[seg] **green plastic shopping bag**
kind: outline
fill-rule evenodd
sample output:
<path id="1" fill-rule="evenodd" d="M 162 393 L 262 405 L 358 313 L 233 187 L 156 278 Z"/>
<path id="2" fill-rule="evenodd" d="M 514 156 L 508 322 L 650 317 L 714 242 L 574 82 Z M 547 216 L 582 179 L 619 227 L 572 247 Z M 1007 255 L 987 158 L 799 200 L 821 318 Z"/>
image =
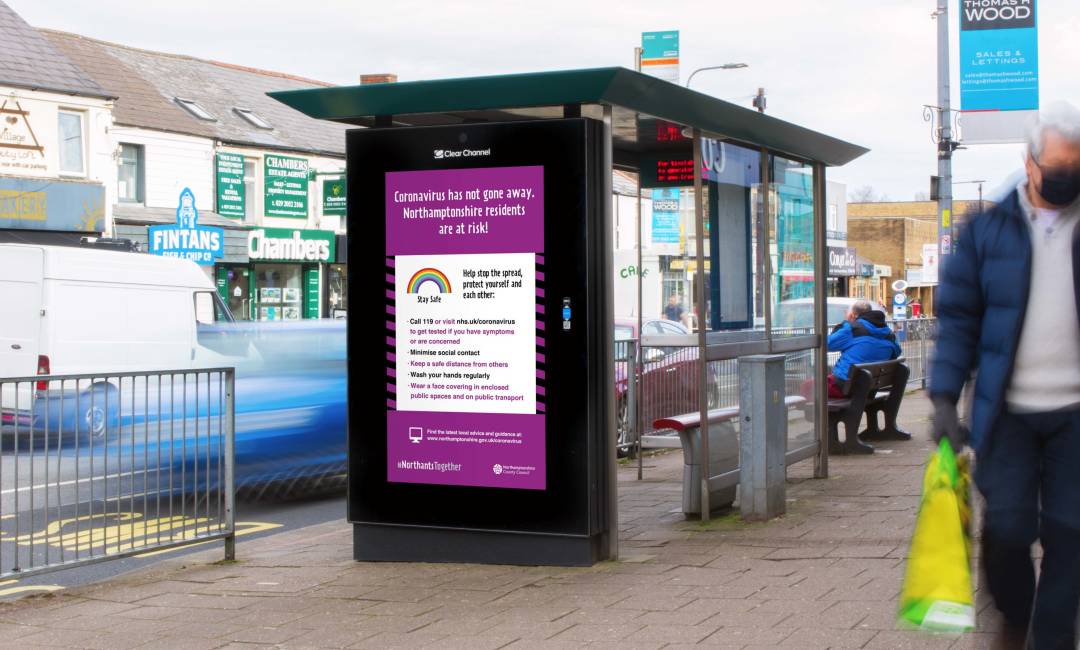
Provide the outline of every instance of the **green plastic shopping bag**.
<path id="1" fill-rule="evenodd" d="M 900 600 L 900 622 L 938 632 L 964 632 L 974 629 L 975 615 L 970 564 L 970 493 L 968 464 L 966 457 L 956 455 L 947 439 L 942 439 L 938 449 L 931 455 L 924 477 L 922 496 L 910 549 Z"/>

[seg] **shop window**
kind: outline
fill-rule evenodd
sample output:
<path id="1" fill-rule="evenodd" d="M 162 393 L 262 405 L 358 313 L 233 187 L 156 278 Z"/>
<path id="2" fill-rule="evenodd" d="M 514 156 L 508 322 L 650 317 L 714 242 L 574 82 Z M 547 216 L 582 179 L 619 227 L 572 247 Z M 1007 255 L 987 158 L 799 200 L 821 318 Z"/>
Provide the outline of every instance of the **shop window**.
<path id="1" fill-rule="evenodd" d="M 120 148 L 120 153 L 118 165 L 118 197 L 121 202 L 136 202 L 140 203 L 144 201 L 145 166 L 144 159 L 144 147 L 139 145 L 121 143 Z"/>
<path id="2" fill-rule="evenodd" d="M 327 299 L 328 303 L 327 313 L 333 318 L 345 318 L 347 314 L 348 299 L 347 266 L 334 264 L 329 266 Z"/>
<path id="3" fill-rule="evenodd" d="M 84 125 L 83 113 L 71 111 L 61 110 L 58 118 L 60 146 L 59 151 L 60 170 L 62 173 L 84 175 L 85 171 Z"/>
<path id="4" fill-rule="evenodd" d="M 302 318 L 303 297 L 302 276 L 302 266 L 295 264 L 257 264 L 255 268 L 255 299 L 256 303 L 255 318 L 259 320 L 298 320 Z"/>

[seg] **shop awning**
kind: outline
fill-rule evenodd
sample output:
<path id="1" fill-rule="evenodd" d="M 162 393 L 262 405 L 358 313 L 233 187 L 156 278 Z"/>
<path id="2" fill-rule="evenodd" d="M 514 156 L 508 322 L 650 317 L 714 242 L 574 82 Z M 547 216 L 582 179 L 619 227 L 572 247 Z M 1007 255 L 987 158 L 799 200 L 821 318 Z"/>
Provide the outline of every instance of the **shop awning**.
<path id="1" fill-rule="evenodd" d="M 584 116 L 601 117 L 603 105 L 613 108 L 612 142 L 617 151 L 641 151 L 642 143 L 637 142 L 641 118 L 650 117 L 700 129 L 709 137 L 720 137 L 753 146 L 763 146 L 779 153 L 836 167 L 845 164 L 869 151 L 865 148 L 623 67 L 602 68 L 350 86 L 272 92 L 268 95 L 311 117 L 366 126 L 374 126 L 376 117 L 392 117 L 393 124 L 413 126 L 563 117 L 563 107 L 579 105 Z"/>

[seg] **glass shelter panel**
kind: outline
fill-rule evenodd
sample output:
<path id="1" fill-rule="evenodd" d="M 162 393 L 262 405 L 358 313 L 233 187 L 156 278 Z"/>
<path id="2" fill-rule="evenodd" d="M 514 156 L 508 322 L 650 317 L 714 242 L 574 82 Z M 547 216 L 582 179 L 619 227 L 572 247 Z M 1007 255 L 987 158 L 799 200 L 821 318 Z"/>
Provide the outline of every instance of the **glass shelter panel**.
<path id="1" fill-rule="evenodd" d="M 771 286 L 772 319 L 771 323 L 773 336 L 797 336 L 814 333 L 814 293 L 815 284 L 814 269 L 814 198 L 812 166 L 778 156 L 772 156 L 770 162 L 770 202 L 772 209 L 770 215 L 769 252 L 772 267 Z"/>

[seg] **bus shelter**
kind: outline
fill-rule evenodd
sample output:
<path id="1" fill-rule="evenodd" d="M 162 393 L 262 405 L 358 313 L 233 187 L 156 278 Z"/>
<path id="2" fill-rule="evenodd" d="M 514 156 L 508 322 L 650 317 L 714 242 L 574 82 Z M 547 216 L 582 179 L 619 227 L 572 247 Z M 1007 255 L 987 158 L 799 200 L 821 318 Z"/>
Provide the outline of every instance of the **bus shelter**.
<path id="1" fill-rule="evenodd" d="M 310 116 L 365 127 L 349 133 L 348 214 L 350 303 L 360 306 L 382 298 L 383 285 L 362 274 L 353 253 L 371 243 L 369 272 L 386 275 L 387 320 L 354 308 L 350 318 L 350 472 L 365 480 L 350 479 L 350 516 L 357 533 L 357 559 L 525 561 L 539 552 L 552 563 L 585 564 L 617 556 L 616 454 L 639 450 L 655 419 L 696 411 L 704 424 L 696 461 L 701 468 L 701 517 L 710 515 L 709 495 L 718 481 L 739 482 L 710 472 L 708 411 L 739 404 L 737 360 L 752 355 L 784 355 L 784 393 L 813 391 L 806 414 L 790 418 L 786 462 L 814 459 L 816 477 L 828 476 L 828 451 L 825 403 L 827 254 L 826 168 L 845 164 L 867 152 L 866 148 L 621 67 L 280 91 L 270 96 Z M 450 486 L 454 501 L 422 480 L 399 476 L 411 461 L 396 461 L 382 425 L 399 417 L 405 400 L 401 365 L 404 300 L 431 301 L 410 295 L 398 278 L 413 256 L 430 261 L 425 276 L 409 267 L 409 284 L 451 294 L 454 276 L 433 267 L 452 267 L 440 238 L 425 249 L 414 244 L 427 238 L 407 220 L 383 219 L 401 188 L 420 188 L 412 196 L 444 186 L 466 188 L 484 185 L 452 185 L 479 171 L 527 189 L 533 167 L 546 223 L 537 226 L 547 249 L 520 248 L 536 258 L 536 268 L 525 271 L 525 289 L 537 288 L 536 402 L 525 409 L 547 422 L 546 482 L 525 470 L 517 483 L 505 463 L 494 463 L 492 477 L 432 480 Z M 581 331 L 584 339 L 572 357 L 589 358 L 579 373 L 555 368 L 559 336 Z M 438 443 L 445 428 L 402 428 L 401 444 L 409 451 Z M 553 503 L 561 499 L 591 503 L 580 518 L 583 528 L 563 527 Z M 588 538 L 594 530 L 587 553 L 550 554 L 554 538 Z M 353 501 L 374 493 L 413 511 L 408 518 Z M 461 498 L 483 500 L 489 509 L 517 513 L 499 518 L 458 508 Z M 562 453 L 555 438 L 577 428 L 592 441 Z M 530 151 L 584 148 L 581 164 L 554 156 Z M 578 467 L 586 475 L 578 489 L 561 490 L 557 483 Z M 556 222 L 581 207 L 588 227 Z M 401 532 L 410 527 L 444 535 L 420 538 Z M 401 551 L 419 540 L 431 551 L 419 554 Z M 583 276 L 580 291 L 561 288 L 574 277 Z M 492 532 L 513 532 L 484 548 Z M 385 371 L 388 394 L 374 398 Z M 529 490 L 559 492 L 549 502 Z M 552 516 L 550 530 L 529 520 Z M 504 271 L 517 287 L 521 269 Z M 507 238 L 527 239 L 524 226 Z M 571 390 L 576 373 L 589 380 Z M 576 240 L 589 240 L 575 259 Z M 471 286 L 472 269 L 458 276 Z M 581 121 L 581 140 L 570 135 Z"/>

